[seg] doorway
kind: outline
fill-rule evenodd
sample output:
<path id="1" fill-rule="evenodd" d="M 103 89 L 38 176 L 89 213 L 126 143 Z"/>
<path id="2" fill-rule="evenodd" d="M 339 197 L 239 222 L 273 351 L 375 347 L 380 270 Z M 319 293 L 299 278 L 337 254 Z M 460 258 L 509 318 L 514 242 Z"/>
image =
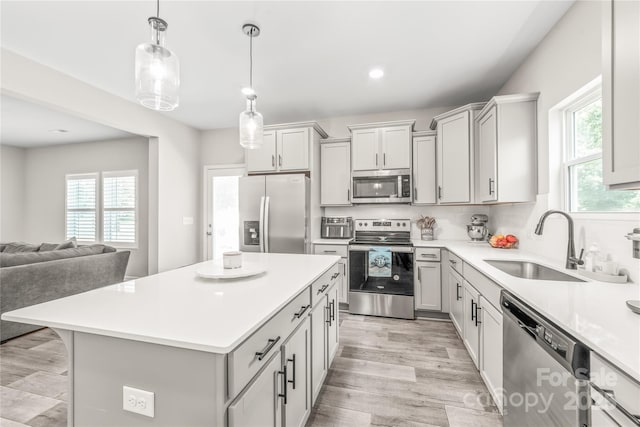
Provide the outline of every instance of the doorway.
<path id="1" fill-rule="evenodd" d="M 221 259 L 224 252 L 239 250 L 239 178 L 245 175 L 245 165 L 227 165 L 218 167 L 212 166 L 206 167 L 206 205 L 207 215 L 205 237 L 206 246 L 205 253 L 207 261 Z"/>

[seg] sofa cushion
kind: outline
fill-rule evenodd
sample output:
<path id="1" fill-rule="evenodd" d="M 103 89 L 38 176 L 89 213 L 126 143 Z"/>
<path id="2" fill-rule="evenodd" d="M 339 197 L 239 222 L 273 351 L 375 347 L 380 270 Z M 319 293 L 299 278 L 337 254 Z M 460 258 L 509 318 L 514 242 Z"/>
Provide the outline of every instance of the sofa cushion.
<path id="1" fill-rule="evenodd" d="M 73 248 L 51 251 L 28 253 L 0 253 L 0 267 L 9 267 L 28 264 L 51 261 L 69 258 L 100 254 L 104 252 L 105 246 L 101 244 L 94 244 L 77 248 Z"/>
<path id="2" fill-rule="evenodd" d="M 31 252 L 35 252 L 39 250 L 40 245 L 35 245 L 22 242 L 12 242 L 6 244 L 6 246 L 2 252 L 5 253 L 14 253 Z"/>
<path id="3" fill-rule="evenodd" d="M 76 238 L 72 236 L 72 238 L 58 245 L 54 250 L 59 250 L 72 248 L 76 248 L 78 247 Z"/>

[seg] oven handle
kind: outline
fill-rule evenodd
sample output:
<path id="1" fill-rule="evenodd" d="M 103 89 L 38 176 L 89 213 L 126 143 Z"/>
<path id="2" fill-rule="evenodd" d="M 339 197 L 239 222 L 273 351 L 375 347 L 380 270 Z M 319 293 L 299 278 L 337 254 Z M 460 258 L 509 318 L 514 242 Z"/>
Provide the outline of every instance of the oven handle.
<path id="1" fill-rule="evenodd" d="M 364 245 L 349 245 L 349 251 L 369 251 L 373 249 L 378 247 L 382 247 L 389 248 L 392 253 L 414 253 L 414 247 L 396 246 L 388 246 L 380 245 L 376 246 Z"/>

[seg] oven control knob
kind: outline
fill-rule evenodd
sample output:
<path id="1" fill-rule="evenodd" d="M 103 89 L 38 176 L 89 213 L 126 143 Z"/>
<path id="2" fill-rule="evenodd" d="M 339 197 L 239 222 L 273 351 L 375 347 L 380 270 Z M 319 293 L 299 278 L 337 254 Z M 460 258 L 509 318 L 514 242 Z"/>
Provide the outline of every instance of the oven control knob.
<path id="1" fill-rule="evenodd" d="M 368 226 L 368 223 L 365 222 L 364 225 L 367 226 Z"/>
<path id="2" fill-rule="evenodd" d="M 363 225 L 361 221 L 358 225 L 361 226 Z"/>
<path id="3" fill-rule="evenodd" d="M 400 225 L 399 221 L 396 225 L 397 225 L 398 228 Z"/>
<path id="4" fill-rule="evenodd" d="M 407 225 L 406 224 L 404 221 L 402 224 L 403 227 Z"/>

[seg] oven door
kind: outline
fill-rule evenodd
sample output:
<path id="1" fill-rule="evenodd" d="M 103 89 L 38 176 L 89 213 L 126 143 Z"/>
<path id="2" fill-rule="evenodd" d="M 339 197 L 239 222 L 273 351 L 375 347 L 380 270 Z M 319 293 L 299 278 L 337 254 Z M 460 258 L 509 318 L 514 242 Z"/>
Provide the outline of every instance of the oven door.
<path id="1" fill-rule="evenodd" d="M 349 245 L 349 288 L 350 292 L 369 293 L 410 296 L 414 296 L 413 247 L 401 246 L 385 246 Z"/>

